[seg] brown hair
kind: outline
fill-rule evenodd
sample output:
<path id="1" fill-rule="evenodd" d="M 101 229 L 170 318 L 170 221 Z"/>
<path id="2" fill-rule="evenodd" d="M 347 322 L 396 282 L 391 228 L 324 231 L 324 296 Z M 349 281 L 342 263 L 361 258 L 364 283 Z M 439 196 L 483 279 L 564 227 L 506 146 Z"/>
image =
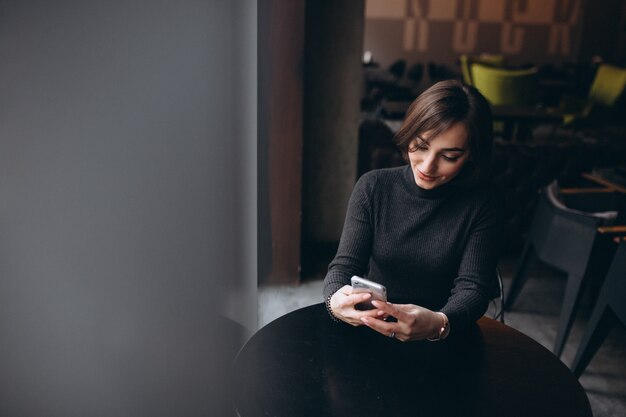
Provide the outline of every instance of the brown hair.
<path id="1" fill-rule="evenodd" d="M 436 83 L 421 94 L 410 106 L 402 126 L 393 139 L 407 161 L 408 153 L 412 151 L 411 145 L 417 137 L 423 138 L 424 133 L 429 132 L 429 137 L 434 138 L 459 122 L 464 126 L 468 135 L 469 151 L 470 159 L 454 181 L 467 186 L 474 185 L 481 183 L 489 169 L 493 139 L 493 124 L 491 110 L 489 104 L 478 90 L 457 80 L 447 80 Z"/>

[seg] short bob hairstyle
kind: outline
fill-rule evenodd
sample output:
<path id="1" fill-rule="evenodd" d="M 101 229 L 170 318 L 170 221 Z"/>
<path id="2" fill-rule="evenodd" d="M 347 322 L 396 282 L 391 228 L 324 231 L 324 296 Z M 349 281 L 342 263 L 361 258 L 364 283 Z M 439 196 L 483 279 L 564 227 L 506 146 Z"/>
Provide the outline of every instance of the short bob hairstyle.
<path id="1" fill-rule="evenodd" d="M 423 135 L 428 132 L 428 137 L 435 137 L 447 130 L 457 123 L 461 123 L 465 128 L 468 135 L 469 151 L 469 159 L 459 174 L 453 181 L 458 184 L 468 187 L 477 185 L 483 182 L 489 170 L 493 140 L 493 123 L 490 105 L 478 90 L 457 80 L 445 80 L 435 84 L 422 93 L 410 106 L 402 126 L 393 139 L 407 161 L 408 153 L 414 151 L 414 140 L 419 137 L 423 139 Z"/>

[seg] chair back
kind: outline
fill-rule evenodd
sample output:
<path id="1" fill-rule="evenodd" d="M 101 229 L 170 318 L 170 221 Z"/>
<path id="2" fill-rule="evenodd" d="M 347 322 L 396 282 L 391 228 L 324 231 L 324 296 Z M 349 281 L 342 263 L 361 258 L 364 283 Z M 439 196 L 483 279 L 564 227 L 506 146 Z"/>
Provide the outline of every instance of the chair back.
<path id="1" fill-rule="evenodd" d="M 563 211 L 572 214 L 596 218 L 600 223 L 597 225 L 606 226 L 612 225 L 618 216 L 617 206 L 617 202 L 614 194 L 609 194 L 610 199 L 606 199 L 607 194 L 593 194 L 590 199 L 589 195 L 584 196 L 575 194 L 561 195 L 557 182 L 555 179 L 546 187 L 545 192 L 546 196 L 552 205 Z"/>
<path id="2" fill-rule="evenodd" d="M 393 141 L 394 134 L 388 126 L 380 120 L 367 120 L 362 122 L 359 128 L 359 138 L 357 164 L 357 179 L 366 172 L 375 169 L 399 166 L 405 164 L 402 154 Z"/>
<path id="3" fill-rule="evenodd" d="M 587 269 L 595 241 L 598 226 L 602 225 L 605 220 L 591 214 L 569 209 L 559 202 L 555 189 L 557 184 L 554 183 L 543 189 L 535 212 L 529 234 L 529 239 L 535 248 L 538 258 L 542 261 L 569 273 L 582 276 Z"/>
<path id="4" fill-rule="evenodd" d="M 559 106 L 559 110 L 563 115 L 563 124 L 568 125 L 579 120 L 586 120 L 596 123 L 604 124 L 603 120 L 613 116 L 611 112 L 601 111 L 598 112 L 594 111 L 598 106 L 605 108 L 609 108 L 613 107 L 626 88 L 626 68 L 622 68 L 606 64 L 600 64 L 597 70 L 593 81 L 586 98 L 582 100 L 578 98 L 563 99 Z"/>
<path id="5" fill-rule="evenodd" d="M 485 97 L 492 105 L 534 105 L 538 100 L 539 95 L 538 80 L 538 69 L 534 67 L 526 69 L 512 69 L 496 68 L 478 63 L 471 63 L 470 68 L 473 84 Z"/>
<path id="6" fill-rule="evenodd" d="M 589 92 L 589 100 L 594 104 L 598 104 L 607 107 L 612 107 L 621 95 L 626 87 L 626 68 L 622 68 L 606 64 L 600 64 Z"/>
<path id="7" fill-rule="evenodd" d="M 423 76 L 424 70 L 424 65 L 421 63 L 416 63 L 410 67 L 407 72 L 407 76 L 410 80 L 416 84 L 419 84 Z"/>
<path id="8" fill-rule="evenodd" d="M 466 54 L 462 54 L 459 58 L 459 63 L 461 68 L 462 76 L 464 82 L 469 85 L 473 85 L 473 82 L 470 68 L 470 64 L 475 63 L 480 63 L 488 66 L 500 68 L 505 65 L 505 58 L 503 55 L 495 54 L 482 54 L 475 56 L 470 56 Z"/>
<path id="9" fill-rule="evenodd" d="M 399 59 L 395 61 L 389 66 L 389 72 L 398 79 L 402 78 L 404 75 L 406 68 L 406 61 L 402 59 Z"/>

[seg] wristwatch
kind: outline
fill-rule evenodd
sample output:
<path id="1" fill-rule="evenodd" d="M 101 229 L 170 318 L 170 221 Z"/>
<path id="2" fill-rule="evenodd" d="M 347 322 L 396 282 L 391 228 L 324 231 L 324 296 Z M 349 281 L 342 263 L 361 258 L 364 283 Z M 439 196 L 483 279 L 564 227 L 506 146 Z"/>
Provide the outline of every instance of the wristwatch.
<path id="1" fill-rule="evenodd" d="M 442 312 L 437 312 L 437 314 L 441 315 L 443 319 L 443 325 L 440 327 L 439 332 L 437 337 L 433 338 L 427 338 L 428 341 L 439 341 L 444 339 L 448 336 L 450 329 L 449 321 L 446 315 Z"/>

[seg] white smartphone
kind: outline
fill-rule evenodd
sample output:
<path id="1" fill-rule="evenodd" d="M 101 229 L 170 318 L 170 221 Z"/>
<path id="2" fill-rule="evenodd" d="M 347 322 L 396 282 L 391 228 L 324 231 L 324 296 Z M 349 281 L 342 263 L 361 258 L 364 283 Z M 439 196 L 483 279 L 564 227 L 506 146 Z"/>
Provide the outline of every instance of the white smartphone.
<path id="1" fill-rule="evenodd" d="M 387 295 L 385 286 L 380 284 L 355 275 L 351 279 L 351 284 L 353 289 L 353 293 L 371 293 L 372 295 L 370 299 L 361 303 L 355 305 L 356 310 L 370 310 L 375 308 L 370 301 L 374 300 L 378 300 L 383 302 L 387 302 Z"/>

